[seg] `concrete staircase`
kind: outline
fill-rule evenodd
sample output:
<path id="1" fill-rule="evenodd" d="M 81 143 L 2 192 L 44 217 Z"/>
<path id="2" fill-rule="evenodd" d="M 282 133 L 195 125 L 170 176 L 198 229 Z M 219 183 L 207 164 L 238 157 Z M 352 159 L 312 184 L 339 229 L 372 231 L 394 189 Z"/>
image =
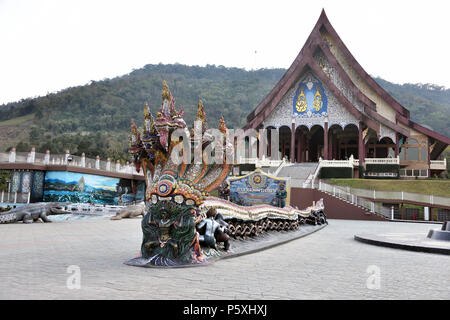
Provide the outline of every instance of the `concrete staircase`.
<path id="1" fill-rule="evenodd" d="M 291 177 L 291 187 L 299 188 L 303 188 L 303 184 L 308 180 L 308 177 L 314 173 L 319 163 L 297 163 L 293 164 L 288 164 L 282 167 L 276 175 L 278 177 Z"/>
<path id="2" fill-rule="evenodd" d="M 322 181 L 318 186 L 319 191 L 330 196 L 357 208 L 361 209 L 366 215 L 376 216 L 384 220 L 389 219 L 390 213 L 388 212 L 383 212 L 383 207 L 376 204 L 374 202 L 364 198 L 362 198 L 348 192 L 344 192 L 336 187 L 331 190 L 329 184 L 327 189 L 322 187 L 325 185 Z"/>
<path id="3" fill-rule="evenodd" d="M 311 205 L 312 201 L 316 201 L 323 197 L 327 211 L 328 218 L 344 219 L 369 220 L 385 221 L 389 218 L 377 211 L 370 201 L 345 192 L 339 189 L 333 189 L 333 186 L 321 183 L 320 185 L 316 182 L 313 189 L 311 186 L 311 181 L 314 176 L 319 165 L 318 163 L 291 163 L 285 162 L 274 170 L 273 167 L 270 173 L 278 177 L 291 177 L 291 203 L 300 208 L 305 208 Z"/>

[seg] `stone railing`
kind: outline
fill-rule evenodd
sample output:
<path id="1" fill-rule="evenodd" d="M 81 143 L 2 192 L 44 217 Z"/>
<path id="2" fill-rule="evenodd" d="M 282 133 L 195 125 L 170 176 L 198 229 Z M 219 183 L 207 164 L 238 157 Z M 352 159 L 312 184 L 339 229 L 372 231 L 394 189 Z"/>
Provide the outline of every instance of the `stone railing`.
<path id="1" fill-rule="evenodd" d="M 354 165 L 354 159 L 352 154 L 348 160 L 324 160 L 321 158 L 319 158 L 319 163 L 310 181 L 311 185 L 311 188 L 314 188 L 316 180 L 322 167 L 349 167 L 353 169 Z"/>
<path id="2" fill-rule="evenodd" d="M 353 159 L 347 160 L 322 160 L 320 157 L 319 161 L 319 165 L 322 167 L 349 167 L 353 168 Z"/>
<path id="3" fill-rule="evenodd" d="M 283 168 L 287 166 L 291 166 L 293 164 L 290 162 L 285 158 L 283 158 L 283 159 L 280 163 L 278 167 L 274 173 L 273 175 L 275 176 L 279 176 L 278 175 Z"/>
<path id="4" fill-rule="evenodd" d="M 282 163 L 284 159 L 277 160 L 273 160 L 264 156 L 260 159 L 256 157 L 254 158 L 242 158 L 240 162 L 242 164 L 255 164 L 256 169 L 257 168 L 266 167 L 278 167 Z"/>
<path id="5" fill-rule="evenodd" d="M 447 168 L 447 160 L 446 158 L 443 160 L 430 160 L 430 169 L 437 170 L 446 170 Z"/>
<path id="6" fill-rule="evenodd" d="M 20 204 L 29 203 L 31 194 L 30 192 L 23 193 L 19 192 L 11 192 L 1 191 L 0 194 L 0 203 L 5 203 L 14 204 L 18 203 Z"/>
<path id="7" fill-rule="evenodd" d="M 73 214 L 90 215 L 96 215 L 100 216 L 107 215 L 114 215 L 126 206 L 112 205 L 100 204 L 78 203 L 69 203 L 66 205 L 66 209 Z"/>
<path id="8" fill-rule="evenodd" d="M 374 214 L 380 215 L 392 220 L 394 219 L 394 212 L 384 207 L 383 207 L 381 203 L 377 203 L 360 196 L 353 193 L 351 188 L 346 188 L 328 184 L 321 181 L 319 181 L 318 186 L 318 190 L 331 194 L 335 197 L 348 202 L 356 206 L 362 207 Z"/>
<path id="9" fill-rule="evenodd" d="M 359 166 L 359 160 L 354 158 L 352 154 L 348 160 L 324 160 L 320 158 L 319 159 L 319 165 L 320 163 L 322 167 L 355 167 Z M 400 164 L 400 159 L 398 156 L 395 158 L 365 158 L 364 160 L 366 164 Z"/>
<path id="10" fill-rule="evenodd" d="M 67 149 L 66 154 L 52 154 L 48 151 L 44 154 L 35 152 L 34 148 L 28 153 L 24 153 L 16 152 L 14 148 L 8 153 L 0 153 L 0 163 L 14 163 L 58 166 L 58 165 L 84 168 L 88 168 L 101 171 L 113 172 L 137 175 L 143 175 L 143 171 L 137 172 L 134 166 L 127 161 L 125 165 L 121 164 L 118 159 L 114 164 L 109 157 L 106 161 L 100 160 L 99 156 L 94 159 L 85 157 L 84 153 L 80 156 L 71 155 Z"/>
<path id="11" fill-rule="evenodd" d="M 368 164 L 400 164 L 400 159 L 398 155 L 396 158 L 365 158 L 365 163 Z M 359 165 L 359 160 L 358 163 Z"/>
<path id="12" fill-rule="evenodd" d="M 348 193 L 358 197 L 369 199 L 374 201 L 385 200 L 394 200 L 399 201 L 412 202 L 418 204 L 427 205 L 431 207 L 434 205 L 436 205 L 450 208 L 450 197 L 446 197 L 426 194 L 413 193 L 401 191 L 386 191 L 366 189 L 354 188 L 342 186 L 332 185 L 328 185 L 331 189 L 337 190 L 340 192 Z M 327 185 L 324 182 L 320 182 L 320 184 Z"/>

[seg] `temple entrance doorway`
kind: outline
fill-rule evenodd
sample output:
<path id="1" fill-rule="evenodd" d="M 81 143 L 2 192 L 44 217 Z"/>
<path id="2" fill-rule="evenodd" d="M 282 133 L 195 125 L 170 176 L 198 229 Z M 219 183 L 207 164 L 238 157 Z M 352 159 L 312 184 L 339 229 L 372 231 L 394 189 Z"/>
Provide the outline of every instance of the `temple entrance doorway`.
<path id="1" fill-rule="evenodd" d="M 350 124 L 345 126 L 343 131 L 338 133 L 336 137 L 338 141 L 338 160 L 348 160 L 353 154 L 353 158 L 358 159 L 359 151 L 358 143 L 359 135 L 359 130 L 357 126 L 353 124 Z"/>
<path id="2" fill-rule="evenodd" d="M 291 138 L 291 129 L 287 126 L 283 126 L 279 128 L 279 151 L 281 155 L 281 159 L 286 157 L 289 161 L 290 159 Z"/>

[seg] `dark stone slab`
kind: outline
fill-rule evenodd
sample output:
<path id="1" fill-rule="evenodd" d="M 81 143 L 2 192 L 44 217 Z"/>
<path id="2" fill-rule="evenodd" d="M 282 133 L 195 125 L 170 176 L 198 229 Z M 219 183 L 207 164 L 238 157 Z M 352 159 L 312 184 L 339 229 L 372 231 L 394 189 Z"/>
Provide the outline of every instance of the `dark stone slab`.
<path id="1" fill-rule="evenodd" d="M 421 233 L 389 233 L 385 234 L 363 234 L 355 235 L 354 239 L 358 241 L 374 245 L 421 252 L 436 253 L 450 255 L 450 242 L 431 239 Z"/>
<path id="2" fill-rule="evenodd" d="M 443 223 L 441 230 L 433 230 L 435 229 L 430 230 L 427 237 L 434 240 L 445 241 L 449 241 L 450 243 L 450 221 L 447 221 Z"/>

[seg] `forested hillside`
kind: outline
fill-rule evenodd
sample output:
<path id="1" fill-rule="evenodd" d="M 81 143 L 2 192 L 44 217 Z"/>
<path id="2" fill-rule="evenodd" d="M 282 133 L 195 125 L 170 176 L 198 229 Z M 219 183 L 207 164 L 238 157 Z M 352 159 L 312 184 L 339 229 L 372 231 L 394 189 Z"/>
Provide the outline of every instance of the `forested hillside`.
<path id="1" fill-rule="evenodd" d="M 443 87 L 432 84 L 404 84 L 402 85 L 394 84 L 380 78 L 374 78 L 377 82 L 399 102 L 410 111 L 410 115 L 412 120 L 422 125 L 426 125 L 435 131 L 444 135 L 450 138 L 450 90 Z"/>
<path id="2" fill-rule="evenodd" d="M 176 100 L 177 109 L 184 108 L 186 123 L 191 123 L 195 115 L 198 99 L 201 98 L 207 113 L 209 126 L 217 126 L 219 116 L 223 115 L 230 129 L 244 126 L 247 116 L 274 86 L 284 73 L 285 69 L 263 69 L 249 72 L 243 69 L 212 66 L 201 67 L 180 65 L 147 65 L 124 76 L 92 82 L 83 86 L 73 87 L 41 97 L 26 99 L 0 106 L 0 150 L 4 151 L 14 146 L 19 151 L 28 151 L 34 145 L 39 153 L 49 149 L 54 153 L 62 153 L 67 149 L 78 155 L 84 152 L 91 158 L 98 154 L 103 158 L 110 157 L 117 159 L 127 159 L 128 136 L 130 119 L 134 118 L 140 127 L 143 123 L 143 110 L 144 102 L 148 102 L 153 113 L 160 107 L 162 81 L 166 80 Z M 450 91 L 431 85 L 396 85 L 382 79 L 376 79 L 382 86 L 410 111 L 413 120 L 431 127 L 438 132 L 450 137 L 450 125 L 448 119 L 450 108 Z"/>

